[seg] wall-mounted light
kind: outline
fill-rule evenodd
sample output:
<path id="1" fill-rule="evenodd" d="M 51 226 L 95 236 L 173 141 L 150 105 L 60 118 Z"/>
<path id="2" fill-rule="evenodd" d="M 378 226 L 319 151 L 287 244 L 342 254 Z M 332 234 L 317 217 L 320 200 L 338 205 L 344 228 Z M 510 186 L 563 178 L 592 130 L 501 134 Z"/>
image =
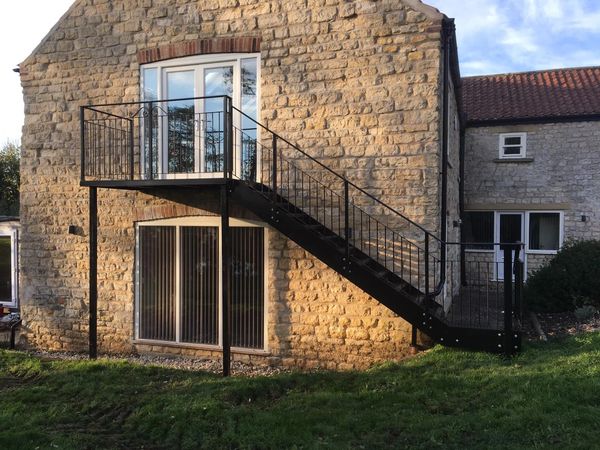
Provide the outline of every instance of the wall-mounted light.
<path id="1" fill-rule="evenodd" d="M 585 215 L 581 215 L 581 222 L 586 222 L 588 221 L 588 217 Z"/>

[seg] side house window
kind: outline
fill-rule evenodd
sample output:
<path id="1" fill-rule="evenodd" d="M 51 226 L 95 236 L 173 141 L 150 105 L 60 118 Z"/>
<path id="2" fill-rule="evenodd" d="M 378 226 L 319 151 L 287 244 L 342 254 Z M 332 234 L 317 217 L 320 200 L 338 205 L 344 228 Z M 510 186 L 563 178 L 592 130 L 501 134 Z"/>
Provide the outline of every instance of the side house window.
<path id="1" fill-rule="evenodd" d="M 529 215 L 529 250 L 546 252 L 551 251 L 558 251 L 560 247 L 562 239 L 561 234 L 561 214 L 557 212 L 531 212 Z"/>
<path id="2" fill-rule="evenodd" d="M 494 245 L 489 244 L 494 242 L 494 211 L 485 211 L 483 212 L 465 212 L 463 228 L 464 236 L 463 241 L 467 243 L 472 243 L 473 245 L 467 246 L 467 249 L 474 250 L 493 250 Z"/>
<path id="3" fill-rule="evenodd" d="M 138 245 L 137 338 L 143 340 L 219 346 L 221 342 L 220 329 L 220 309 L 222 269 L 219 233 L 219 226 L 186 225 L 159 225 L 141 224 L 138 229 Z M 265 302 L 265 229 L 257 226 L 235 226 L 231 228 L 232 266 L 231 343 L 233 347 L 264 350 Z"/>
<path id="4" fill-rule="evenodd" d="M 500 159 L 519 158 L 524 158 L 526 155 L 526 133 L 509 133 L 505 134 L 500 134 L 499 153 Z"/>
<path id="5" fill-rule="evenodd" d="M 17 271 L 17 234 L 16 231 L 9 234 L 0 235 L 0 305 L 9 306 L 17 306 L 18 286 L 17 280 L 18 276 Z"/>

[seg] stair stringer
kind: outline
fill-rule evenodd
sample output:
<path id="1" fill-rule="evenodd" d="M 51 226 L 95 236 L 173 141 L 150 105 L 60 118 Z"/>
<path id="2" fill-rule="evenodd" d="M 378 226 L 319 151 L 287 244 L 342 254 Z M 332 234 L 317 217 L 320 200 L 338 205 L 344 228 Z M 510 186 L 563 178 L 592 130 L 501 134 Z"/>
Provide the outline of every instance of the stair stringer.
<path id="1" fill-rule="evenodd" d="M 406 290 L 400 291 L 376 276 L 372 272 L 357 264 L 351 255 L 349 263 L 345 260 L 345 253 L 322 237 L 319 233 L 308 228 L 290 214 L 280 203 L 271 200 L 263 193 L 269 190 L 262 185 L 262 193 L 242 182 L 237 182 L 231 185 L 232 199 L 293 241 L 379 302 L 437 342 L 446 346 L 500 353 L 504 353 L 505 337 L 503 330 L 455 327 L 445 322 L 439 311 L 433 312 L 424 306 L 424 294 L 408 284 Z M 513 351 L 519 351 L 521 347 L 521 337 L 518 332 L 511 337 Z M 291 205 L 279 196 L 278 201 Z"/>

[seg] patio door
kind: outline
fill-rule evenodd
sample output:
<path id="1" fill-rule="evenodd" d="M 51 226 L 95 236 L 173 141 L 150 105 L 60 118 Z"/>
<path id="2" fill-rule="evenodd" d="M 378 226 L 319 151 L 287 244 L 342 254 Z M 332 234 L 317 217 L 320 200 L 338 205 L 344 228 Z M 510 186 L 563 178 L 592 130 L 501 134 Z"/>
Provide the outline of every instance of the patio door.
<path id="1" fill-rule="evenodd" d="M 516 212 L 497 212 L 495 221 L 496 225 L 495 236 L 495 241 L 504 244 L 524 242 L 524 213 Z M 495 247 L 496 276 L 497 280 L 503 280 L 505 275 L 504 272 L 504 252 L 505 246 L 501 245 Z M 523 252 L 520 252 L 519 260 L 524 261 Z M 514 262 L 515 252 L 513 249 L 512 254 L 512 259 Z"/>
<path id="2" fill-rule="evenodd" d="M 224 134 L 225 115 L 224 110 L 224 96 L 232 97 L 235 105 L 239 105 L 239 91 L 234 80 L 239 70 L 237 62 L 222 62 L 189 67 L 167 68 L 163 77 L 165 85 L 164 90 L 167 99 L 186 99 L 167 102 L 167 110 L 163 117 L 162 130 L 163 135 L 162 172 L 169 178 L 184 178 L 194 174 L 206 177 L 221 176 L 223 169 Z"/>

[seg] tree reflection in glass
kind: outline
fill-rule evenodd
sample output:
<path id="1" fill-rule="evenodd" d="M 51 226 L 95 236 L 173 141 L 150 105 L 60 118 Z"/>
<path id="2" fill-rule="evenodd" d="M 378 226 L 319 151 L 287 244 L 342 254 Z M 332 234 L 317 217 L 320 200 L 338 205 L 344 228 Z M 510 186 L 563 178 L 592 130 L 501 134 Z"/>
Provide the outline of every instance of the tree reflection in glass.
<path id="1" fill-rule="evenodd" d="M 168 149 L 167 153 L 168 165 L 168 173 L 189 173 L 194 171 L 195 146 L 194 141 L 195 119 L 194 100 L 183 100 L 168 103 L 168 124 L 167 128 L 168 138 Z M 169 98 L 190 98 L 194 97 L 194 71 L 168 72 L 167 79 L 167 86 Z"/>

